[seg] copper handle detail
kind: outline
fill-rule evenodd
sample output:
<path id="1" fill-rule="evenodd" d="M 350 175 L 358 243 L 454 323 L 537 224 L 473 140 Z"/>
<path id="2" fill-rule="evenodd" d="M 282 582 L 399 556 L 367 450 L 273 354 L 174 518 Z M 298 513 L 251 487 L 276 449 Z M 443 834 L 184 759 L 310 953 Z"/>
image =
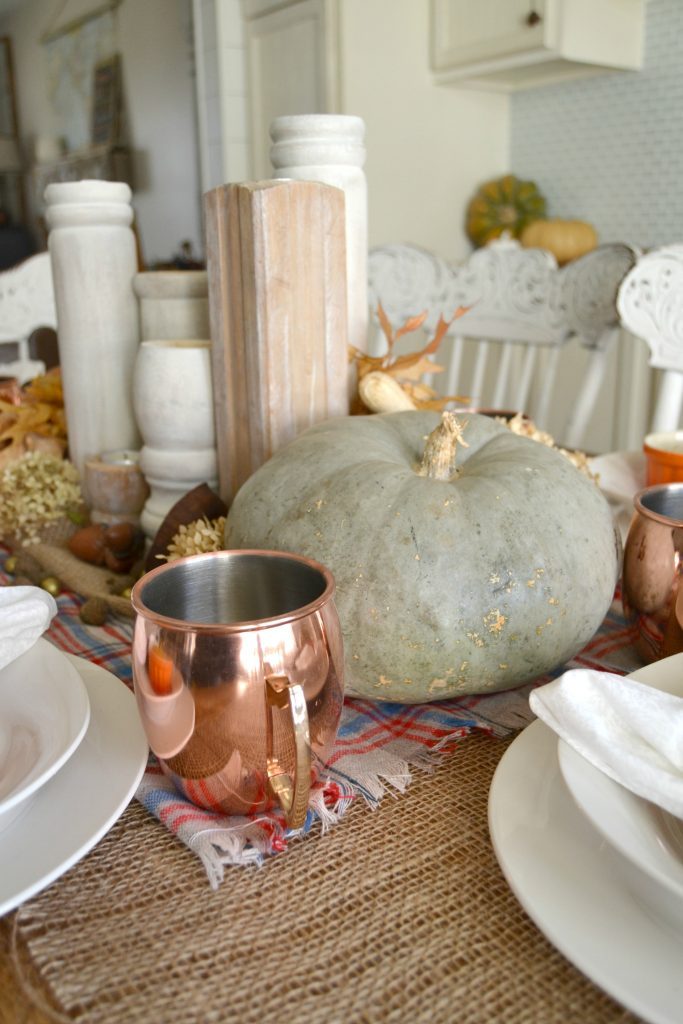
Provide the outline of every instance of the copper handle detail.
<path id="1" fill-rule="evenodd" d="M 287 676 L 274 676 L 266 676 L 267 773 L 271 790 L 278 800 L 286 816 L 287 827 L 298 828 L 305 822 L 310 792 L 310 767 L 311 761 L 309 724 L 305 698 L 301 685 L 291 683 Z M 289 707 L 294 735 L 295 751 L 295 767 L 293 780 L 281 765 L 274 750 L 273 707 L 282 708 Z"/>

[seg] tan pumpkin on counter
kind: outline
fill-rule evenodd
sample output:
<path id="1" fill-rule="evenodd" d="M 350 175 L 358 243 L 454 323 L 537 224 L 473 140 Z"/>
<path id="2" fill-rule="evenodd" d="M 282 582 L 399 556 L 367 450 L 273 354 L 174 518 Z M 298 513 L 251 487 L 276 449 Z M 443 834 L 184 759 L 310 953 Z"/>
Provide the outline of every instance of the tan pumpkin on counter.
<path id="1" fill-rule="evenodd" d="M 525 227 L 520 237 L 521 244 L 525 247 L 545 249 L 553 254 L 560 266 L 580 257 L 596 248 L 598 241 L 597 232 L 591 224 L 578 220 L 544 219 L 532 222 Z"/>
<path id="2" fill-rule="evenodd" d="M 226 522 L 226 548 L 267 548 L 303 553 L 329 566 L 337 582 L 336 600 L 344 637 L 347 691 L 371 698 L 414 703 L 513 687 L 563 663 L 592 637 L 609 607 L 617 577 L 618 555 L 610 508 L 596 485 L 555 450 L 513 433 L 493 419 L 475 414 L 459 421 L 452 413 L 408 411 L 330 420 L 308 429 L 259 468 L 237 493 Z"/>

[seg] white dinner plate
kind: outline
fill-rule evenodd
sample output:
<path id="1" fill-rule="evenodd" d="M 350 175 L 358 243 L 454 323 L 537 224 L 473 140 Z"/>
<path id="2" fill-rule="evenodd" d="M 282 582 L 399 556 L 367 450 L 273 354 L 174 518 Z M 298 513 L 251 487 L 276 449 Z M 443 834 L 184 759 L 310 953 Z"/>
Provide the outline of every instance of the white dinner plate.
<path id="1" fill-rule="evenodd" d="M 111 673 L 82 659 L 66 655 L 83 680 L 89 697 L 91 711 L 90 722 L 82 742 L 63 767 L 39 789 L 20 816 L 3 831 L 0 837 L 0 915 L 5 914 L 52 883 L 88 852 L 116 821 L 133 796 L 147 763 L 148 749 L 133 693 Z"/>
<path id="2" fill-rule="evenodd" d="M 645 486 L 646 469 L 644 452 L 640 451 L 619 451 L 591 457 L 588 461 L 589 469 L 598 475 L 598 485 L 612 509 L 614 520 L 619 530 L 623 543 L 625 543 L 634 511 L 633 496 Z"/>
<path id="3" fill-rule="evenodd" d="M 598 485 L 608 499 L 616 503 L 622 502 L 627 503 L 631 502 L 634 494 L 646 486 L 646 460 L 643 451 L 620 451 L 607 453 L 590 457 L 588 462 L 590 470 L 598 475 Z"/>
<path id="4" fill-rule="evenodd" d="M 616 854 L 578 810 L 560 775 L 557 753 L 557 735 L 538 720 L 524 730 L 504 754 L 494 776 L 489 794 L 489 826 L 494 850 L 507 881 L 527 913 L 554 946 L 599 987 L 651 1024 L 680 1024 L 683 1001 L 683 938 L 655 919 L 634 899 L 615 866 Z"/>
<path id="5" fill-rule="evenodd" d="M 613 846 L 626 863 L 622 867 L 624 878 L 635 898 L 683 935 L 683 822 L 656 805 L 636 795 L 595 767 L 563 740 L 558 740 L 558 761 L 564 781 L 579 808 L 605 840 Z M 683 654 L 677 654 L 635 671 L 630 677 L 669 694 L 683 696 Z"/>
<path id="6" fill-rule="evenodd" d="M 45 639 L 39 638 L 34 645 L 0 671 L 0 830 L 4 829 L 15 816 L 20 804 L 33 794 L 64 765 L 82 740 L 89 722 L 90 710 L 87 690 L 78 672 L 66 655 Z"/>

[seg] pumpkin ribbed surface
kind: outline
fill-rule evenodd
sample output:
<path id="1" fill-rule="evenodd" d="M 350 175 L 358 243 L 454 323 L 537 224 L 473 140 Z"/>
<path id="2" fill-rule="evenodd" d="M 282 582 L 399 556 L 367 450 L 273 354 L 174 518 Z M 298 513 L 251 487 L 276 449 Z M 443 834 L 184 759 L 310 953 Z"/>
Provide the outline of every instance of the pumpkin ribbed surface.
<path id="1" fill-rule="evenodd" d="M 527 225 L 545 216 L 546 202 L 534 182 L 521 180 L 515 176 L 508 174 L 501 178 L 492 180 L 482 184 L 467 206 L 465 226 L 468 236 L 475 246 L 481 246 L 507 232 L 517 239 Z"/>
<path id="2" fill-rule="evenodd" d="M 347 691 L 376 699 L 416 702 L 509 688 L 533 678 L 568 659 L 591 638 L 609 607 L 616 579 L 618 559 L 610 509 L 596 486 L 557 452 L 512 433 L 489 417 L 470 415 L 463 436 L 469 447 L 457 449 L 458 475 L 452 480 L 431 479 L 417 473 L 427 437 L 441 419 L 437 413 L 412 411 L 332 420 L 311 428 L 269 460 L 240 488 L 226 522 L 226 547 L 272 548 L 302 553 L 327 564 L 337 580 L 336 599 L 344 637 Z"/>

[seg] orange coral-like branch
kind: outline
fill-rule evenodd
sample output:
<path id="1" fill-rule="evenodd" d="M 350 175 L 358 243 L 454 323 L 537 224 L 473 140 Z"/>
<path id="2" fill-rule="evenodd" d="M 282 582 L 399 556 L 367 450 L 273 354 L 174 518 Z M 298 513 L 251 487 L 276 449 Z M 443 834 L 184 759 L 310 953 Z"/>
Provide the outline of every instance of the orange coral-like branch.
<path id="1" fill-rule="evenodd" d="M 418 381 L 422 375 L 442 372 L 444 367 L 432 362 L 428 357 L 435 354 L 453 322 L 466 313 L 469 307 L 459 307 L 447 321 L 441 315 L 433 336 L 421 350 L 398 357 L 393 355 L 394 345 L 399 338 L 422 327 L 427 317 L 427 311 L 409 318 L 395 331 L 382 305 L 378 302 L 377 317 L 387 343 L 387 350 L 383 356 L 371 356 L 350 345 L 349 360 L 355 362 L 359 381 L 370 372 L 381 371 L 393 377 L 413 401 L 417 408 L 441 410 L 451 402 L 465 402 L 469 400 L 464 396 L 439 396 L 434 389 Z"/>

